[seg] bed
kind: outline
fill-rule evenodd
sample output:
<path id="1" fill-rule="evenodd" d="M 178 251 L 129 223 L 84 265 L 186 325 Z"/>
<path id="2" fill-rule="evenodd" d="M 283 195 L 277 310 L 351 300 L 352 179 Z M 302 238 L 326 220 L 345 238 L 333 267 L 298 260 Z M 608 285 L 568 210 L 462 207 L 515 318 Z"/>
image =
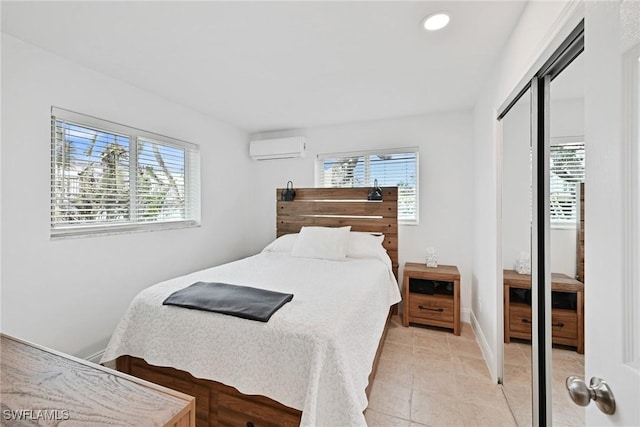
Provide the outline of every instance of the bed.
<path id="1" fill-rule="evenodd" d="M 258 255 L 159 283 L 141 292 L 134 300 L 116 329 L 103 357 L 103 362 L 116 360 L 117 370 L 196 396 L 196 420 L 198 426 L 229 425 L 255 426 L 264 425 L 366 425 L 363 412 L 367 405 L 367 394 L 376 369 L 391 309 L 400 299 L 397 283 L 397 188 L 383 188 L 383 201 L 366 201 L 368 189 L 296 189 L 296 199 L 291 202 L 279 201 L 281 189 L 277 189 L 277 239 Z M 238 284 L 294 294 L 293 300 L 283 306 L 265 323 L 219 314 L 162 305 L 162 301 L 173 292 L 199 281 L 212 281 Z M 339 261 L 322 258 L 291 255 L 299 250 L 308 227 L 350 227 L 347 258 Z M 372 250 L 368 243 L 372 233 L 383 234 L 379 250 Z M 361 239 L 367 239 L 367 246 L 360 245 Z"/>

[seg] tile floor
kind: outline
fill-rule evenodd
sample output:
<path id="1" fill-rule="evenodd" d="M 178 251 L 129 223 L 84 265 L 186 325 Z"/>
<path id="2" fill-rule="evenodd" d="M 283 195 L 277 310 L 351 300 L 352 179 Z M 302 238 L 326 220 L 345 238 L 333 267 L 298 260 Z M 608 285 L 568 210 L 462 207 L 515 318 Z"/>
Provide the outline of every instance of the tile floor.
<path id="1" fill-rule="evenodd" d="M 470 324 L 462 323 L 462 333 L 459 337 L 446 330 L 416 327 L 403 327 L 398 316 L 394 316 L 387 335 L 365 416 L 370 427 L 471 426 L 517 426 L 500 386 L 491 382 L 488 371 Z"/>
<path id="2" fill-rule="evenodd" d="M 575 427 L 584 426 L 585 408 L 575 405 L 570 399 L 565 387 L 565 380 L 567 376 L 574 375 L 584 378 L 584 355 L 579 354 L 573 350 L 558 348 L 552 348 L 552 418 L 554 427 Z M 531 355 L 531 346 L 526 343 L 511 342 L 505 345 L 505 357 L 504 390 L 519 426 L 526 426 L 531 425 Z"/>

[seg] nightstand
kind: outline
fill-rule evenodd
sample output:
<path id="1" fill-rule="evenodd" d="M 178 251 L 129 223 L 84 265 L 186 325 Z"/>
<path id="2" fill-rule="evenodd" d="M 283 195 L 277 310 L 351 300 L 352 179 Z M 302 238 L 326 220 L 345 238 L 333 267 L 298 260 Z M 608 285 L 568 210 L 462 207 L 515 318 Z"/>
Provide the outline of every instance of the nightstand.
<path id="1" fill-rule="evenodd" d="M 584 284 L 564 274 L 552 273 L 552 310 L 551 314 L 552 324 L 552 343 L 576 347 L 577 353 L 584 354 Z M 531 276 L 520 274 L 512 270 L 504 270 L 504 342 L 509 343 L 511 338 L 531 340 L 532 322 L 531 293 Z"/>
<path id="2" fill-rule="evenodd" d="M 432 268 L 420 263 L 405 263 L 403 273 L 403 295 L 404 299 L 403 318 L 403 325 L 407 326 L 411 323 L 441 327 L 453 329 L 454 335 L 460 335 L 460 275 L 457 266 L 442 265 Z"/>

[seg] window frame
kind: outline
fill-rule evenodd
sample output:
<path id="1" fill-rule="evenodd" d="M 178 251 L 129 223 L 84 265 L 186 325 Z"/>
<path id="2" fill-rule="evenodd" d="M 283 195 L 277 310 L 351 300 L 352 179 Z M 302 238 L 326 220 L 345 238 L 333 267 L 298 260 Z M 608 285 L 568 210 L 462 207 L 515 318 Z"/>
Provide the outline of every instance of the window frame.
<path id="1" fill-rule="evenodd" d="M 50 152 L 51 171 L 50 186 L 50 239 L 117 234 L 169 229 L 199 227 L 201 214 L 200 173 L 200 149 L 198 145 L 174 138 L 58 107 L 52 105 L 51 109 Z M 56 187 L 56 120 L 98 131 L 125 136 L 129 138 L 129 146 L 127 150 L 129 157 L 129 220 L 109 223 L 108 222 L 89 224 L 65 224 L 56 223 L 55 215 L 56 209 L 55 196 L 54 192 Z M 137 147 L 139 139 L 149 142 L 161 144 L 165 146 L 184 150 L 184 189 L 185 207 L 184 218 L 174 220 L 140 221 L 137 217 L 138 206 L 136 202 L 138 198 L 137 173 L 138 164 Z"/>
<path id="2" fill-rule="evenodd" d="M 324 161 L 331 158 L 350 157 L 363 157 L 375 155 L 411 153 L 415 154 L 415 219 L 400 219 L 398 216 L 398 225 L 419 225 L 420 214 L 419 207 L 419 154 L 419 147 L 413 146 L 411 147 L 405 147 L 367 150 L 343 152 L 339 152 L 321 153 L 316 155 L 315 166 L 315 187 L 324 187 L 323 179 Z M 371 180 L 369 171 L 365 170 L 364 175 L 367 181 Z M 368 184 L 362 187 L 369 187 L 373 186 L 373 182 L 369 182 Z"/>
<path id="3" fill-rule="evenodd" d="M 579 214 L 578 212 L 579 208 L 578 203 L 578 191 L 577 188 L 575 193 L 576 199 L 574 200 L 576 211 L 576 216 L 575 221 L 560 221 L 551 214 L 551 207 L 550 210 L 550 223 L 551 229 L 562 230 L 571 230 L 577 228 L 577 222 Z M 580 135 L 575 136 L 555 137 L 550 137 L 550 147 L 554 147 L 566 145 L 570 145 L 578 143 L 582 143 L 583 150 L 585 150 L 585 145 L 584 136 Z M 583 180 L 584 182 L 585 171 L 586 167 L 583 167 Z M 549 196 L 551 200 L 552 195 L 551 188 L 549 190 Z M 549 168 L 551 176 L 551 164 Z M 552 203 L 550 199 L 548 203 Z M 586 160 L 586 154 L 585 156 L 585 162 Z"/>

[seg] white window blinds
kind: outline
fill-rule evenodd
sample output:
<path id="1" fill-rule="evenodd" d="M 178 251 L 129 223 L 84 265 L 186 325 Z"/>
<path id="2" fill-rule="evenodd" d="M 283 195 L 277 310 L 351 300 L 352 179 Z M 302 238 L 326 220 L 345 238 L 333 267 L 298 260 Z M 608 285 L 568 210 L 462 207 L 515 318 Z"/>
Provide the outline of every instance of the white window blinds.
<path id="1" fill-rule="evenodd" d="M 141 138 L 137 139 L 137 193 L 136 213 L 138 220 L 142 222 L 156 221 L 160 219 L 165 220 L 184 220 L 187 215 L 185 201 L 185 148 L 175 147 Z"/>
<path id="2" fill-rule="evenodd" d="M 573 142 L 557 145 L 550 146 L 550 211 L 552 224 L 559 225 L 575 225 L 577 220 L 577 191 L 579 183 L 584 182 L 585 174 L 585 155 L 584 142 Z"/>
<path id="3" fill-rule="evenodd" d="M 405 223 L 418 222 L 418 192 L 417 188 L 418 176 L 418 148 L 405 148 L 398 150 L 380 150 L 363 152 L 323 154 L 318 156 L 318 173 L 319 187 L 372 187 L 376 178 L 380 187 L 389 186 L 398 186 L 398 220 Z"/>
<path id="4" fill-rule="evenodd" d="M 199 221 L 199 152 L 197 146 L 148 132 L 53 107 L 51 120 L 52 138 L 51 216 L 51 235 L 55 237 L 73 234 L 88 234 L 109 231 L 181 225 L 196 225 Z"/>

